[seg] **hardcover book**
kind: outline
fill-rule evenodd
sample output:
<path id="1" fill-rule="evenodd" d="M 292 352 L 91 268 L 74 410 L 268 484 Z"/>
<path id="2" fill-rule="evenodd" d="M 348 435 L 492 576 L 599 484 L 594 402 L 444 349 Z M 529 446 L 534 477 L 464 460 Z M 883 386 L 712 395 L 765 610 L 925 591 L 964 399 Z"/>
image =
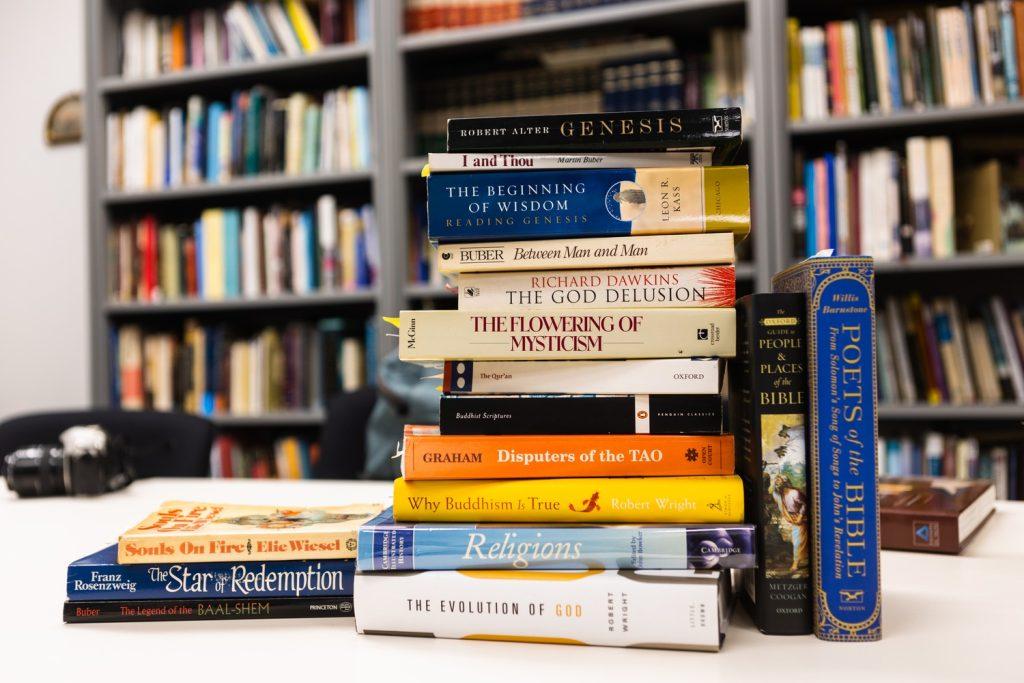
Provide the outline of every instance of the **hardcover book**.
<path id="1" fill-rule="evenodd" d="M 432 175 L 427 178 L 428 206 L 428 235 L 431 241 L 458 242 L 513 239 L 615 236 L 724 232 L 745 235 L 750 227 L 749 179 L 747 166 L 698 167 L 505 172 L 489 173 L 448 173 Z"/>
<path id="2" fill-rule="evenodd" d="M 755 565 L 753 524 L 700 525 L 549 525 L 535 526 L 482 524 L 396 523 L 389 508 L 374 519 L 360 527 L 357 566 L 358 571 L 452 570 L 465 569 L 678 569 L 749 568 Z"/>
<path id="3" fill-rule="evenodd" d="M 723 398 L 719 395 L 551 395 L 530 394 L 490 396 L 441 396 L 439 428 L 443 435 L 494 435 L 659 434 L 722 434 L 724 426 Z"/>
<path id="4" fill-rule="evenodd" d="M 482 570 L 356 574 L 356 588 L 360 606 L 356 624 L 358 633 L 372 635 L 411 635 L 466 639 L 718 651 L 723 640 L 729 612 L 730 589 L 727 572 L 716 570 L 593 570 L 577 571 L 498 571 Z"/>
<path id="5" fill-rule="evenodd" d="M 737 302 L 738 343 L 736 368 L 730 372 L 735 419 L 738 469 L 746 484 L 748 520 L 758 525 L 758 568 L 743 573 L 744 594 L 757 627 L 766 634 L 805 634 L 811 632 L 810 547 L 809 503 L 807 494 L 806 453 L 807 402 L 806 303 L 804 295 L 779 293 L 746 295 Z"/>
<path id="6" fill-rule="evenodd" d="M 792 267 L 772 278 L 774 291 L 806 293 L 809 416 L 808 429 L 813 561 L 812 569 L 815 633 L 820 639 L 838 641 L 873 641 L 881 638 L 881 611 L 877 477 L 877 411 L 873 258 L 816 256 Z"/>
<path id="7" fill-rule="evenodd" d="M 187 562 L 228 562 L 239 561 L 341 559 L 355 557 L 356 533 L 359 525 L 378 514 L 383 506 L 370 504 L 315 508 L 258 506 L 172 501 L 162 504 L 158 510 L 119 537 L 117 561 L 122 564 L 141 564 Z"/>
<path id="8" fill-rule="evenodd" d="M 618 112 L 550 115 L 462 118 L 449 118 L 447 128 L 447 152 L 654 152 L 677 151 L 711 152 L 713 163 L 717 165 L 728 163 L 734 156 L 741 142 L 741 113 L 739 108 Z"/>
<path id="9" fill-rule="evenodd" d="M 721 476 L 691 476 L 490 480 L 410 481 L 400 478 L 395 481 L 393 510 L 396 521 L 459 522 L 629 523 L 737 523 L 743 521 L 743 493 L 741 480 L 735 475 Z"/>
<path id="10" fill-rule="evenodd" d="M 142 564 L 118 564 L 117 559 L 117 545 L 112 545 L 71 563 L 67 572 L 67 598 L 72 601 L 91 600 L 143 600 L 173 598 L 222 598 L 319 597 L 352 595 L 353 560 L 291 561 L 266 562 Z"/>
<path id="11" fill-rule="evenodd" d="M 597 237 L 574 239 L 512 241 L 437 245 L 438 270 L 443 274 L 504 271 L 639 267 L 721 264 L 732 264 L 735 259 L 734 237 L 727 232 L 681 235 L 654 235 L 617 238 Z"/>
<path id="12" fill-rule="evenodd" d="M 955 554 L 959 553 L 994 511 L 996 497 L 995 486 L 988 480 L 965 481 L 947 478 L 882 478 L 879 483 L 882 547 L 886 549 Z"/>
<path id="13" fill-rule="evenodd" d="M 732 435 L 701 436 L 673 435 L 540 435 L 531 433 L 516 435 L 442 435 L 436 426 L 406 425 L 404 433 L 402 456 L 402 472 L 407 480 L 486 479 L 520 479 L 566 477 L 604 477 L 669 476 L 734 474 L 735 468 Z"/>
<path id="14" fill-rule="evenodd" d="M 65 601 L 63 611 L 63 621 L 68 623 L 139 622 L 293 618 L 353 617 L 353 598 L 349 596 L 332 597 L 297 597 L 250 599 L 229 598 L 195 599 L 115 600 Z"/>
<path id="15" fill-rule="evenodd" d="M 478 172 L 531 170 L 613 169 L 630 168 L 704 166 L 711 165 L 711 151 L 696 150 L 691 152 L 661 153 L 598 153 L 576 154 L 507 152 L 495 153 L 429 153 L 428 158 L 428 173 L 469 171 Z"/>
<path id="16" fill-rule="evenodd" d="M 401 311 L 399 321 L 399 356 L 402 361 L 434 361 L 458 358 L 473 360 L 531 360 L 666 358 L 703 356 L 732 357 L 735 351 L 735 310 L 731 308 L 713 309 L 592 309 L 575 313 L 526 311 L 521 313 L 451 311 L 447 310 Z"/>
<path id="17" fill-rule="evenodd" d="M 629 308 L 710 308 L 731 307 L 735 303 L 736 269 L 731 266 L 637 268 L 633 269 L 549 271 L 518 273 L 465 273 L 458 276 L 458 310 L 552 309 L 556 310 L 610 307 Z"/>
<path id="18" fill-rule="evenodd" d="M 724 366 L 724 361 L 712 358 L 697 359 L 682 358 L 597 361 L 445 361 L 443 369 L 443 391 L 448 394 L 556 393 L 560 392 L 618 394 L 718 394 L 721 389 Z"/>

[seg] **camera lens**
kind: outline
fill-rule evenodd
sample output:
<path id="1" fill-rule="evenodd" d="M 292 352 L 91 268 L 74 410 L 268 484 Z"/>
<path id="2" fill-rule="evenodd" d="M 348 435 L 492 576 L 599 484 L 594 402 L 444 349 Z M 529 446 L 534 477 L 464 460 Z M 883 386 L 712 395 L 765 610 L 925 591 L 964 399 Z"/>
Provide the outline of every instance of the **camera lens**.
<path id="1" fill-rule="evenodd" d="M 57 446 L 37 445 L 17 450 L 5 456 L 6 472 L 5 476 L 8 488 L 21 497 L 59 495 L 66 493 L 63 475 L 63 451 Z"/>

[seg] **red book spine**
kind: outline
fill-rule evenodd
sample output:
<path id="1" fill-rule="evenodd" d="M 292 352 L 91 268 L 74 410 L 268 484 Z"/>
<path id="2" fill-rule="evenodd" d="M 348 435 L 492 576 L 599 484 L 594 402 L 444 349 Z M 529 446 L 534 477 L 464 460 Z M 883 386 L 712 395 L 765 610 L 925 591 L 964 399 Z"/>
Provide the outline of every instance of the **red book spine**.
<path id="1" fill-rule="evenodd" d="M 836 22 L 829 22 L 826 26 L 826 55 L 829 80 L 829 90 L 831 106 L 831 113 L 835 116 L 846 116 L 845 80 L 842 71 L 844 56 L 841 49 L 840 24 Z"/>

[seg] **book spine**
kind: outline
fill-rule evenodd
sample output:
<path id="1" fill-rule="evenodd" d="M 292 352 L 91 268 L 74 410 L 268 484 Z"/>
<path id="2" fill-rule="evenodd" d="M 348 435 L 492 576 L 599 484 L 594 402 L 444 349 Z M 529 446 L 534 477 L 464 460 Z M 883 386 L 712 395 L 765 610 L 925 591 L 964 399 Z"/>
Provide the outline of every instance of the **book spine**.
<path id="1" fill-rule="evenodd" d="M 142 564 L 184 562 L 220 562 L 347 559 L 355 557 L 356 530 L 332 533 L 283 534 L 279 532 L 223 535 L 197 534 L 193 536 L 176 535 L 172 538 L 150 537 L 121 537 L 118 544 L 118 564 Z"/>
<path id="2" fill-rule="evenodd" d="M 459 358 L 474 360 L 539 360 L 698 357 L 732 357 L 735 350 L 735 311 L 731 309 L 640 309 L 628 313 L 615 309 L 592 309 L 578 314 L 526 312 L 522 314 L 478 313 L 459 311 L 401 311 L 399 321 L 400 359 L 404 361 L 431 361 Z"/>
<path id="3" fill-rule="evenodd" d="M 364 525 L 359 532 L 358 571 L 450 570 L 479 569 L 673 569 L 747 568 L 755 566 L 753 525 L 606 526 L 540 527 L 505 526 L 403 525 L 393 524 Z"/>
<path id="4" fill-rule="evenodd" d="M 728 596 L 727 573 L 716 570 L 697 570 L 636 574 L 631 570 L 553 571 L 479 571 L 467 572 L 448 571 L 359 574 L 356 581 L 360 604 L 356 627 L 362 634 L 425 635 L 442 638 L 538 642 L 718 651 L 725 626 L 723 605 Z M 688 619 L 675 619 L 672 615 L 689 615 Z"/>
<path id="5" fill-rule="evenodd" d="M 506 117 L 454 118 L 447 122 L 447 152 L 492 152 L 529 151 L 533 152 L 646 151 L 657 152 L 684 149 L 716 149 L 715 162 L 720 163 L 734 152 L 741 136 L 741 117 L 739 108 L 682 110 L 656 112 L 627 112 Z"/>
<path id="6" fill-rule="evenodd" d="M 429 239 L 436 241 L 459 241 L 724 232 L 749 233 L 749 180 L 747 166 L 717 167 L 699 167 L 469 173 L 432 174 L 427 180 Z"/>
<path id="7" fill-rule="evenodd" d="M 742 483 L 738 476 L 719 476 L 647 477 L 633 478 L 566 478 L 560 479 L 409 481 L 400 478 L 395 481 L 394 498 L 394 514 L 396 521 L 460 522 L 629 523 L 727 523 L 743 521 Z"/>
<path id="8" fill-rule="evenodd" d="M 778 291 L 801 291 L 807 293 L 808 363 L 810 414 L 809 429 L 813 548 L 813 579 L 815 633 L 820 639 L 836 641 L 873 641 L 881 638 L 879 543 L 879 517 L 876 456 L 877 430 L 874 281 L 872 259 L 868 257 L 810 259 L 774 277 L 773 288 Z"/>
<path id="9" fill-rule="evenodd" d="M 182 600 L 125 600 L 64 602 L 63 619 L 65 623 L 92 623 L 182 621 L 329 617 L 351 617 L 354 613 L 352 596 L 326 598 L 322 597 L 293 598 Z"/>
<path id="10" fill-rule="evenodd" d="M 803 294 L 766 294 L 745 297 L 738 302 L 738 324 L 740 332 L 738 372 L 731 373 L 733 385 L 732 395 L 737 402 L 738 467 L 747 485 L 746 509 L 758 530 L 758 568 L 744 575 L 745 596 L 753 606 L 752 614 L 759 629 L 766 634 L 805 634 L 811 632 L 809 507 L 807 498 L 806 449 L 807 403 L 806 304 Z"/>
<path id="11" fill-rule="evenodd" d="M 112 562 L 105 564 L 69 565 L 67 576 L 67 598 L 71 601 L 94 600 L 146 600 L 183 597 L 195 599 L 223 598 L 248 599 L 275 597 L 319 597 L 352 595 L 353 560 L 333 560 L 321 562 L 282 561 L 270 565 L 254 562 L 123 565 Z"/>
<path id="12" fill-rule="evenodd" d="M 443 274 L 474 272 L 635 267 L 722 264 L 734 263 L 734 239 L 729 233 L 708 233 L 704 234 L 649 236 L 622 238 L 589 238 L 560 240 L 518 241 L 438 245 L 437 250 L 438 271 Z"/>
<path id="13" fill-rule="evenodd" d="M 723 366 L 721 360 L 684 358 L 623 361 L 445 361 L 443 375 L 443 391 L 450 394 L 581 393 L 625 394 L 648 393 L 675 394 L 716 394 L 720 391 Z"/>
<path id="14" fill-rule="evenodd" d="M 497 310 L 518 308 L 539 309 L 581 309 L 604 306 L 630 308 L 731 307 L 735 300 L 735 270 L 733 266 L 707 266 L 635 269 L 554 271 L 541 273 L 469 273 L 461 275 L 458 280 L 459 310 Z"/>
<path id="15" fill-rule="evenodd" d="M 663 153 L 651 154 L 567 154 L 497 153 L 480 154 L 430 153 L 428 157 L 429 173 L 435 173 L 471 171 L 475 173 L 484 172 L 530 170 L 618 169 L 626 168 L 704 166 L 711 165 L 711 153 L 703 150 L 667 155 Z"/>
<path id="16" fill-rule="evenodd" d="M 721 434 L 723 430 L 723 401 L 719 395 L 696 395 L 690 396 L 641 394 L 628 396 L 451 396 L 442 396 L 440 404 L 440 430 L 443 435 L 614 434 Z"/>

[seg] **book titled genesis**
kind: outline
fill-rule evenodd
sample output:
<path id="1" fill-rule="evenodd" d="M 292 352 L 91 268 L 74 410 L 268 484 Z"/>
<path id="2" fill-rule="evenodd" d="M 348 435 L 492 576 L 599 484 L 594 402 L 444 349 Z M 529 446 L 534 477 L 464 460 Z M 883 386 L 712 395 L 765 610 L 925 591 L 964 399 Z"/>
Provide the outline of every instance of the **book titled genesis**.
<path id="1" fill-rule="evenodd" d="M 880 547 L 876 452 L 877 422 L 874 282 L 872 258 L 815 256 L 773 277 L 774 291 L 806 293 L 809 406 L 808 438 L 811 491 L 813 608 L 815 633 L 820 639 L 836 641 L 871 641 L 881 639 Z"/>
<path id="2" fill-rule="evenodd" d="M 454 173 L 432 174 L 427 180 L 428 204 L 428 237 L 435 242 L 532 239 L 724 232 L 745 235 L 750 229 L 748 168 L 744 166 L 694 167 L 503 172 L 495 173 Z"/>
<path id="3" fill-rule="evenodd" d="M 163 564 L 117 564 L 117 545 L 112 545 L 93 554 L 72 562 L 67 570 L 67 596 L 69 600 L 143 600 L 173 598 L 219 598 L 312 597 L 352 595 L 353 560 L 327 560 L 260 562 L 177 563 Z"/>
<path id="4" fill-rule="evenodd" d="M 730 589 L 727 570 L 608 570 L 594 569 L 573 571 L 541 570 L 510 571 L 478 570 L 382 573 L 361 573 L 356 576 L 357 613 L 356 626 L 358 633 L 374 635 L 409 635 L 481 640 L 540 642 L 545 643 L 719 651 L 729 616 Z"/>
<path id="5" fill-rule="evenodd" d="M 737 466 L 746 484 L 748 520 L 758 525 L 758 561 L 756 569 L 743 573 L 744 596 L 760 631 L 774 635 L 810 633 L 812 629 L 810 590 L 810 504 L 807 491 L 806 442 L 807 410 L 806 303 L 803 293 L 768 293 L 745 296 L 737 302 L 738 351 L 734 369 L 730 370 L 737 442 Z"/>
<path id="6" fill-rule="evenodd" d="M 482 524 L 396 523 L 389 508 L 359 529 L 358 571 L 448 570 L 465 569 L 679 569 L 746 568 L 754 567 L 754 526 L 749 524 L 635 525 L 554 525 L 532 526 Z"/>

